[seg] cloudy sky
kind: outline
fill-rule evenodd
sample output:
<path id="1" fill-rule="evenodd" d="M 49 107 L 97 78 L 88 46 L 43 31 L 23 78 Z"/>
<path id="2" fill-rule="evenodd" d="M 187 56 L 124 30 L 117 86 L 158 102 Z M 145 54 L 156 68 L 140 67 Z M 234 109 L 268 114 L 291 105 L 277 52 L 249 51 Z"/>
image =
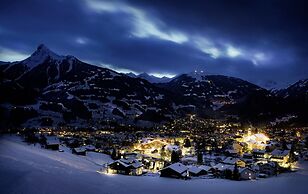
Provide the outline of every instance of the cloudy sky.
<path id="1" fill-rule="evenodd" d="M 38 44 L 42 43 L 57 53 L 65 55 L 69 54 L 91 63 L 108 67 L 124 72 L 131 71 L 139 73 L 145 72 L 157 75 L 172 75 L 189 72 L 196 70 L 204 70 L 210 74 L 221 74 L 239 77 L 261 85 L 276 81 L 280 87 L 304 78 L 308 78 L 308 15 L 306 1 L 286 0 L 209 0 L 195 1 L 179 0 L 175 1 L 167 0 L 133 0 L 129 1 L 77 0 L 0 0 L 0 61 L 11 61 L 24 59 L 35 50 Z"/>

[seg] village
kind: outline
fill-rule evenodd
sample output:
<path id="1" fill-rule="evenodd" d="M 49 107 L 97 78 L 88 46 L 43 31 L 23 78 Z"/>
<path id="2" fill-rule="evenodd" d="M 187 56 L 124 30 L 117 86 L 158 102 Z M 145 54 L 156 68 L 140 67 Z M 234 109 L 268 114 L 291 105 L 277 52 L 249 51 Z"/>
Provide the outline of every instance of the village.
<path id="1" fill-rule="evenodd" d="M 252 180 L 277 176 L 281 173 L 288 173 L 297 170 L 297 162 L 299 159 L 308 160 L 307 143 L 307 128 L 277 129 L 259 129 L 251 127 L 241 128 L 237 123 L 225 123 L 214 121 L 205 121 L 189 117 L 185 120 L 177 121 L 173 122 L 151 131 L 132 131 L 76 130 L 61 129 L 63 130 L 54 130 L 50 128 L 30 129 L 24 129 L 17 133 L 23 137 L 26 142 L 31 143 L 39 143 L 42 148 L 63 152 L 61 147 L 65 146 L 74 154 L 86 157 L 88 152 L 94 152 L 108 155 L 112 158 L 112 162 L 103 164 L 96 170 L 100 173 L 108 175 L 118 174 L 136 176 L 157 176 L 184 179 L 194 179 L 198 178 L 207 179 L 220 178 L 234 180 Z M 181 128 L 184 130 L 177 130 Z"/>

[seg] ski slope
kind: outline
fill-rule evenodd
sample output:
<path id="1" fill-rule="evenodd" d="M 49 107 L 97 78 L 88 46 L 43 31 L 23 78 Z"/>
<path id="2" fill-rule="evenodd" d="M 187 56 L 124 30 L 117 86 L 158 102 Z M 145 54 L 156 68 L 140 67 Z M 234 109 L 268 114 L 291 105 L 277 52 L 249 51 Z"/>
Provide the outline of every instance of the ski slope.
<path id="1" fill-rule="evenodd" d="M 294 194 L 307 193 L 308 173 L 308 162 L 301 162 L 301 168 L 298 172 L 285 174 L 270 178 L 253 181 L 234 181 L 219 179 L 205 179 L 181 180 L 147 176 L 137 177 L 118 175 L 108 175 L 100 174 L 96 172 L 103 164 L 111 161 L 110 157 L 103 154 L 91 153 L 87 156 L 77 156 L 70 153 L 69 149 L 64 149 L 66 152 L 60 152 L 42 149 L 38 146 L 28 145 L 21 141 L 20 137 L 14 136 L 2 136 L 0 139 L 0 193 L 7 194 L 15 193 L 26 194 L 55 194 L 57 193 L 66 194 L 70 193 L 79 194 L 83 193 L 88 194 L 117 194 L 121 193 L 126 194 L 159 194 L 177 194 L 194 193 L 237 194 L 242 193 L 257 194 L 261 193 Z"/>

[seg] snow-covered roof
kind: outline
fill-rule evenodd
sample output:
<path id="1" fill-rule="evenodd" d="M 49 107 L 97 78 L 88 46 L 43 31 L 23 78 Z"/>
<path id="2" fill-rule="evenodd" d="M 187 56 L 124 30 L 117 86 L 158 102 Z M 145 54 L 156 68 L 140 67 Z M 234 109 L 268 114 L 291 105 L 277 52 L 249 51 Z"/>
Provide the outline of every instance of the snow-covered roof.
<path id="1" fill-rule="evenodd" d="M 205 170 L 196 166 L 192 166 L 190 167 L 189 167 L 188 171 L 196 174 L 203 170 Z"/>
<path id="2" fill-rule="evenodd" d="M 180 174 L 181 174 L 189 169 L 188 168 L 188 167 L 180 163 L 175 163 L 171 165 L 164 168 L 165 169 L 169 168 L 179 173 Z"/>
<path id="3" fill-rule="evenodd" d="M 255 153 L 261 154 L 265 154 L 266 150 L 257 149 L 253 149 L 252 152 Z"/>
<path id="4" fill-rule="evenodd" d="M 77 152 L 85 152 L 87 150 L 83 147 L 77 147 L 79 148 L 75 148 L 73 149 Z"/>
<path id="5" fill-rule="evenodd" d="M 45 136 L 46 138 L 46 144 L 49 145 L 53 145 L 60 144 L 60 143 L 59 139 L 55 136 Z"/>
<path id="6" fill-rule="evenodd" d="M 46 143 L 48 145 L 56 145 L 60 144 L 59 140 L 57 139 L 49 139 L 51 140 L 47 140 Z"/>
<path id="7" fill-rule="evenodd" d="M 233 170 L 234 169 L 234 165 L 230 165 L 221 163 L 216 164 L 213 168 L 214 168 L 220 171 L 223 171 L 228 169 Z"/>
<path id="8" fill-rule="evenodd" d="M 245 167 L 243 168 L 238 168 L 239 172 L 240 173 L 244 173 L 242 172 L 249 171 L 253 172 L 255 171 L 249 168 Z"/>
<path id="9" fill-rule="evenodd" d="M 199 166 L 199 168 L 204 169 L 202 170 L 208 171 L 214 167 L 204 165 L 200 165 L 202 166 Z"/>
<path id="10" fill-rule="evenodd" d="M 239 161 L 241 160 L 238 158 L 231 157 L 227 157 L 223 162 L 223 163 L 228 164 L 232 164 L 233 165 Z"/>
<path id="11" fill-rule="evenodd" d="M 270 140 L 266 135 L 262 134 L 256 134 L 249 136 L 245 137 L 245 142 L 249 143 L 250 144 L 255 144 L 262 145 L 260 144 L 265 144 L 267 143 L 265 142 Z"/>
<path id="12" fill-rule="evenodd" d="M 128 167 L 139 168 L 143 166 L 143 164 L 137 160 L 132 158 L 126 159 L 122 158 L 122 159 L 117 160 L 109 164 L 109 165 L 115 163 L 119 163 L 125 167 Z"/>
<path id="13" fill-rule="evenodd" d="M 275 149 L 275 150 L 271 152 L 272 157 L 273 156 L 276 156 L 283 157 L 288 155 L 290 151 L 291 150 L 283 150 Z"/>

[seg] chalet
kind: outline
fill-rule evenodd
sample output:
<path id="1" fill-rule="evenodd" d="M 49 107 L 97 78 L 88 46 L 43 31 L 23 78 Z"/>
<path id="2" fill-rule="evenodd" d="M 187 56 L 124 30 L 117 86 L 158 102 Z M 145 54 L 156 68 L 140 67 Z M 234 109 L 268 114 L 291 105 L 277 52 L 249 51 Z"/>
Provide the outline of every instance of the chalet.
<path id="1" fill-rule="evenodd" d="M 122 159 L 117 160 L 109 164 L 108 165 L 106 171 L 109 174 L 116 174 L 131 175 L 135 176 L 140 175 L 142 174 L 143 166 L 143 164 L 137 160 L 135 159 L 126 159 L 122 158 Z"/>
<path id="2" fill-rule="evenodd" d="M 73 154 L 86 156 L 86 149 L 83 147 L 79 147 L 77 148 L 73 148 L 72 151 Z"/>
<path id="3" fill-rule="evenodd" d="M 209 174 L 213 174 L 215 171 L 215 169 L 211 166 L 202 165 L 198 167 L 204 170 Z"/>
<path id="4" fill-rule="evenodd" d="M 144 156 L 142 159 L 142 163 L 144 164 L 144 168 L 145 168 L 153 172 L 156 172 L 164 167 L 164 162 L 165 164 L 164 160 L 148 156 Z"/>
<path id="5" fill-rule="evenodd" d="M 200 176 L 208 174 L 208 172 L 203 168 L 201 168 L 196 166 L 192 166 L 188 168 L 189 175 L 192 176 Z"/>
<path id="6" fill-rule="evenodd" d="M 265 157 L 266 150 L 257 149 L 253 149 L 252 152 L 253 157 L 256 158 L 265 158 L 266 156 Z"/>
<path id="7" fill-rule="evenodd" d="M 253 163 L 253 155 L 249 153 L 244 153 L 242 157 L 242 160 L 247 164 L 245 165 Z"/>
<path id="8" fill-rule="evenodd" d="M 141 160 L 142 158 L 142 154 L 138 153 L 131 152 L 127 152 L 123 154 L 123 157 L 126 159 L 134 159 Z"/>
<path id="9" fill-rule="evenodd" d="M 204 162 L 206 165 L 210 165 L 210 163 L 215 161 L 216 157 L 217 156 L 215 156 L 211 154 L 212 155 L 208 154 L 203 157 Z"/>
<path id="10" fill-rule="evenodd" d="M 231 157 L 235 157 L 239 154 L 238 153 L 236 150 L 232 149 L 228 149 L 226 150 L 225 151 L 225 155 Z"/>
<path id="11" fill-rule="evenodd" d="M 271 151 L 270 161 L 276 162 L 281 166 L 285 166 L 289 161 L 290 150 L 283 150 L 275 149 L 272 153 Z"/>
<path id="12" fill-rule="evenodd" d="M 45 147 L 46 149 L 59 150 L 59 148 L 60 142 L 58 138 L 54 136 L 47 136 L 46 139 Z"/>
<path id="13" fill-rule="evenodd" d="M 216 175 L 220 175 L 222 176 L 226 173 L 224 172 L 231 170 L 229 171 L 233 171 L 234 169 L 234 165 L 227 164 L 221 163 L 219 163 L 214 166 L 213 167 L 215 170 Z"/>
<path id="14" fill-rule="evenodd" d="M 189 177 L 188 167 L 180 163 L 175 163 L 171 165 L 164 168 L 159 172 L 161 173 L 160 176 L 162 177 L 179 178 L 183 178 L 185 179 Z"/>
<path id="15" fill-rule="evenodd" d="M 253 155 L 249 153 L 244 153 L 243 155 L 243 159 L 253 159 Z"/>
<path id="16" fill-rule="evenodd" d="M 227 157 L 226 159 L 221 162 L 221 163 L 229 165 L 233 165 L 237 164 L 238 167 L 245 167 L 245 165 L 246 165 L 244 161 L 238 158 L 231 157 Z"/>
<path id="17" fill-rule="evenodd" d="M 249 168 L 245 168 L 247 167 L 243 168 L 239 168 L 239 173 L 240 177 L 239 175 L 240 180 L 249 180 L 256 179 L 256 172 L 253 170 Z"/>
<path id="18" fill-rule="evenodd" d="M 269 175 L 267 176 L 272 176 L 277 174 L 277 163 L 273 162 L 267 162 L 269 163 L 260 164 L 259 167 L 259 173 Z"/>

